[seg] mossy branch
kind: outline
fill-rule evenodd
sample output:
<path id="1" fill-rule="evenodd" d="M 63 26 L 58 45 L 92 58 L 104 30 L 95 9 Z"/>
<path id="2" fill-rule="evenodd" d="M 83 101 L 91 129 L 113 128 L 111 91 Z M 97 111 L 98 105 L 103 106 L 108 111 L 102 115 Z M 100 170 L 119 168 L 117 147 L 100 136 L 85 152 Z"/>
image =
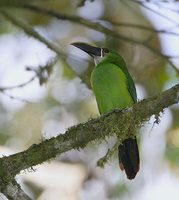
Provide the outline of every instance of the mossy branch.
<path id="1" fill-rule="evenodd" d="M 118 148 L 120 142 L 116 142 L 112 147 L 113 148 L 108 149 L 108 150 L 105 155 L 98 160 L 96 164 L 98 166 L 102 168 L 105 166 L 105 165 L 114 154 Z"/>
<path id="2" fill-rule="evenodd" d="M 179 102 L 179 83 L 170 89 L 158 95 L 153 97 L 134 104 L 131 108 L 122 110 L 115 110 L 107 114 L 101 116 L 97 118 L 89 120 L 88 122 L 74 126 L 68 129 L 65 134 L 60 134 L 56 137 L 51 138 L 44 141 L 38 144 L 35 144 L 26 150 L 9 156 L 5 156 L 0 159 L 0 191 L 3 192 L 2 188 L 10 183 L 14 178 L 16 174 L 20 173 L 20 171 L 42 163 L 57 156 L 58 155 L 70 150 L 75 149 L 80 149 L 86 147 L 87 144 L 93 141 L 101 142 L 112 136 L 116 136 L 121 141 L 129 137 L 133 137 L 135 132 L 128 131 L 132 129 L 134 130 L 139 128 L 153 115 L 157 115 L 161 112 L 166 108 L 174 104 Z"/>
<path id="3" fill-rule="evenodd" d="M 2 183 L 1 188 L 1 192 L 10 200 L 31 200 L 31 198 L 25 194 L 25 193 L 21 188 L 19 184 L 17 183 L 15 179 L 14 179 L 6 185 L 3 185 Z"/>
<path id="4" fill-rule="evenodd" d="M 120 142 L 129 137 L 133 137 L 136 132 L 135 130 L 139 128 L 153 115 L 158 116 L 158 114 L 171 105 L 179 102 L 179 83 L 177 85 L 166 91 L 156 96 L 135 104 L 129 109 L 119 110 L 115 110 L 110 113 L 88 121 L 86 123 L 71 127 L 64 135 L 60 134 L 56 137 L 44 141 L 38 144 L 35 144 L 26 150 L 12 155 L 0 158 L 0 192 L 4 193 L 9 199 L 30 199 L 21 189 L 14 179 L 15 176 L 21 171 L 51 159 L 64 152 L 74 149 L 78 149 L 86 147 L 87 144 L 91 142 L 101 142 L 112 136 L 116 136 Z M 68 20 L 74 23 L 82 25 L 99 31 L 105 34 L 127 42 L 141 45 L 158 55 L 167 60 L 179 74 L 179 71 L 176 67 L 170 60 L 171 57 L 163 54 L 158 50 L 152 47 L 144 40 L 144 41 L 122 35 L 112 30 L 110 30 L 98 23 L 95 23 L 77 16 L 64 15 L 47 9 L 31 5 L 26 5 L 27 3 L 36 2 L 33 0 L 0 0 L 0 6 L 4 8 L 10 6 L 22 7 L 36 12 L 40 12 L 55 18 L 64 20 Z M 44 38 L 28 24 L 15 17 L 7 10 L 1 8 L 0 10 L 1 14 L 14 24 L 22 29 L 27 34 L 39 40 L 59 55 L 62 56 L 62 53 L 56 45 L 48 41 Z M 98 164 L 103 165 L 111 154 L 115 149 L 118 143 L 116 143 L 112 149 L 107 152 L 106 156 L 99 160 Z"/>

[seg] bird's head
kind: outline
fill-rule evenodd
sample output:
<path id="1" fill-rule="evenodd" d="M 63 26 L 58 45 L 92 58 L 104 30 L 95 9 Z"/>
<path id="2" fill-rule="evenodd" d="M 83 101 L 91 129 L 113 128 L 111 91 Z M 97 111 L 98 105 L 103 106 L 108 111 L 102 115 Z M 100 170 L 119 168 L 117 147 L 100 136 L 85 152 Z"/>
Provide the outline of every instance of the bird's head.
<path id="1" fill-rule="evenodd" d="M 99 62 L 100 62 L 108 55 L 109 51 L 107 48 L 105 48 L 95 47 L 85 43 L 78 42 L 70 44 L 82 50 L 88 54 L 92 57 L 94 58 L 95 65 L 99 64 Z"/>

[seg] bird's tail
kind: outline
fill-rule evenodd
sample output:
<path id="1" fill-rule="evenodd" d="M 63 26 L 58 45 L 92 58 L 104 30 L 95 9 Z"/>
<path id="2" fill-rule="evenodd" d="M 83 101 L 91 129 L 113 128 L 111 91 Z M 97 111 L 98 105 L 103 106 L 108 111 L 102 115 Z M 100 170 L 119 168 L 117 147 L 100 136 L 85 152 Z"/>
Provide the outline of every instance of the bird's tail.
<path id="1" fill-rule="evenodd" d="M 125 172 L 127 176 L 128 179 L 134 179 L 136 175 L 139 170 L 139 163 L 140 163 L 138 147 L 136 137 L 135 139 L 131 138 L 124 140 L 122 144 L 118 146 L 118 147 L 119 165 L 121 169 L 121 170 L 125 170 Z"/>

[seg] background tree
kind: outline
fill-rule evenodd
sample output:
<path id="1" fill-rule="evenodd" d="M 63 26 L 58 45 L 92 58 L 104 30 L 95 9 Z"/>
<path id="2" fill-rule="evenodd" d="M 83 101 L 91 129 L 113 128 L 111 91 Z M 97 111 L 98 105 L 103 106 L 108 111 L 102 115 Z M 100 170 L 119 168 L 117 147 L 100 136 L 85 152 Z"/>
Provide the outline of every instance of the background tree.
<path id="1" fill-rule="evenodd" d="M 176 104 L 179 100 L 178 69 L 178 45 L 179 41 L 178 32 L 178 1 L 157 1 L 117 0 L 106 1 L 98 0 L 68 0 L 64 1 L 46 0 L 27 0 L 0 0 L 1 35 L 0 40 L 0 65 L 1 69 L 0 90 L 0 141 L 1 145 L 0 150 L 2 157 L 0 161 L 0 191 L 4 194 L 0 197 L 11 199 L 130 199 L 153 199 L 173 197 L 178 194 L 177 185 L 178 181 L 179 110 Z M 82 41 L 116 50 L 122 54 L 136 83 L 139 100 L 148 99 L 135 105 L 132 110 L 114 111 L 99 118 L 95 99 L 90 89 L 89 78 L 94 62 L 85 54 L 69 45 L 71 42 Z M 122 140 L 128 137 L 128 131 L 131 126 L 135 129 L 142 127 L 140 134 L 141 171 L 133 182 L 127 181 L 124 175 L 119 171 L 116 156 L 116 136 Z M 39 166 L 35 166 L 49 160 L 51 161 Z M 96 164 L 105 168 L 97 167 Z"/>

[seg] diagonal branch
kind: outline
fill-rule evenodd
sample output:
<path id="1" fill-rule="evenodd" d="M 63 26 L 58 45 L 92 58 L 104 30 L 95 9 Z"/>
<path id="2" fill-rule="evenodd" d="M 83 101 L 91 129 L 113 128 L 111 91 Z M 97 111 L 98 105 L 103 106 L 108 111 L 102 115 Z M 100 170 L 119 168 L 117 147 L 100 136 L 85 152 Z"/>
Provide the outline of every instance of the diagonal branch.
<path id="1" fill-rule="evenodd" d="M 139 4 L 140 6 L 148 10 L 161 17 L 169 21 L 170 22 L 171 22 L 176 25 L 178 25 L 178 22 L 174 20 L 171 18 L 170 18 L 159 12 L 154 9 L 153 9 L 149 6 L 145 5 L 148 3 L 151 3 L 149 2 L 134 0 L 130 0 L 131 2 Z"/>
<path id="2" fill-rule="evenodd" d="M 6 9 L 0 9 L 0 13 L 8 20 L 14 25 L 18 27 L 23 30 L 26 34 L 41 42 L 46 45 L 46 47 L 50 49 L 56 53 L 57 55 L 54 59 L 54 64 L 60 56 L 61 59 L 63 59 L 67 57 L 66 53 L 63 52 L 60 47 L 52 42 L 49 41 L 35 30 L 34 29 L 34 28 L 29 25 L 30 24 L 24 22 L 23 20 L 16 17 L 10 12 Z M 89 84 L 85 82 L 84 79 L 83 75 L 79 74 L 78 75 L 82 80 L 84 82 L 88 85 Z M 73 68 L 69 67 L 69 69 L 72 73 L 76 74 L 75 70 Z M 7 88 L 1 88 L 0 86 L 0 92 L 5 90 Z M 39 79 L 40 81 L 40 77 L 38 75 Z M 74 57 L 73 59 L 75 59 Z"/>
<path id="3" fill-rule="evenodd" d="M 114 26 L 118 26 L 126 28 L 130 28 L 131 29 L 136 28 L 136 29 L 150 32 L 158 34 L 164 34 L 168 35 L 179 36 L 179 34 L 178 33 L 166 30 L 168 28 L 162 29 L 158 29 L 158 30 L 141 24 L 137 24 L 125 22 L 117 22 L 106 19 L 103 20 L 105 20 L 112 24 Z"/>
<path id="4" fill-rule="evenodd" d="M 0 183 L 5 185 L 12 181 L 16 174 L 20 173 L 20 171 L 42 163 L 57 156 L 59 154 L 63 153 L 72 149 L 77 149 L 86 147 L 87 144 L 93 141 L 101 142 L 108 138 L 112 136 L 116 136 L 121 143 L 125 138 L 133 137 L 136 132 L 135 130 L 139 128 L 153 115 L 157 115 L 161 112 L 166 108 L 174 104 L 179 102 L 179 83 L 170 89 L 158 95 L 135 104 L 129 109 L 121 110 L 115 110 L 107 114 L 91 120 L 83 124 L 79 124 L 68 129 L 65 134 L 60 134 L 56 137 L 51 138 L 44 141 L 38 144 L 34 144 L 28 149 L 22 152 L 18 153 L 5 157 L 5 156 L 0 159 Z"/>
<path id="5" fill-rule="evenodd" d="M 167 61 L 172 67 L 176 72 L 178 75 L 179 73 L 179 69 L 174 65 L 170 59 L 172 58 L 172 56 L 166 55 L 161 52 L 157 49 L 148 44 L 145 40 L 142 40 L 135 38 L 128 37 L 117 32 L 109 29 L 97 22 L 92 22 L 89 20 L 87 20 L 78 16 L 63 14 L 46 8 L 38 7 L 40 6 L 28 5 L 22 5 L 24 6 L 20 6 L 23 8 L 47 15 L 54 17 L 58 19 L 71 21 L 71 22 L 82 25 L 105 34 L 111 37 L 113 37 L 126 42 L 140 45 L 146 48 L 157 55 L 158 55 Z"/>
<path id="6" fill-rule="evenodd" d="M 6 185 L 5 186 L 1 185 L 0 188 L 2 193 L 10 200 L 31 200 L 31 198 L 25 194 L 25 192 L 21 189 L 20 185 L 15 181 L 17 180 L 13 180 Z"/>
<path id="7" fill-rule="evenodd" d="M 30 83 L 34 81 L 37 76 L 38 75 L 36 75 L 32 77 L 27 81 L 23 83 L 17 85 L 11 86 L 0 87 L 0 92 L 2 92 L 6 90 L 12 90 L 17 88 L 21 88 L 26 86 Z"/>
<path id="8" fill-rule="evenodd" d="M 4 9 L 1 9 L 0 12 L 4 17 L 8 19 L 11 23 L 22 29 L 27 35 L 29 35 L 34 38 L 38 40 L 44 44 L 50 49 L 57 53 L 59 55 L 61 55 L 62 54 L 58 46 L 51 42 L 50 42 L 47 40 L 41 35 L 31 27 L 31 26 L 20 19 L 16 18 L 12 13 Z"/>
<path id="9" fill-rule="evenodd" d="M 143 46 L 152 52 L 166 60 L 172 67 L 176 72 L 178 74 L 179 74 L 179 70 L 173 63 L 170 59 L 174 57 L 172 56 L 166 55 L 162 53 L 157 49 L 148 44 L 148 42 L 144 40 L 142 40 L 135 38 L 128 37 L 117 32 L 109 29 L 97 22 L 95 23 L 77 16 L 70 15 L 58 13 L 58 12 L 44 8 L 32 5 L 21 5 L 17 7 L 20 7 L 31 10 L 35 12 L 42 13 L 58 19 L 71 21 L 71 22 L 79 24 L 100 32 L 123 41 Z M 37 39 L 43 43 L 49 48 L 51 49 L 59 55 L 64 56 L 63 51 L 59 51 L 59 47 L 43 38 L 39 33 L 34 30 L 27 24 L 18 19 L 11 15 L 11 13 L 6 10 L 1 9 L 0 12 L 8 19 L 14 24 L 21 28 L 25 31 L 25 33 Z"/>

